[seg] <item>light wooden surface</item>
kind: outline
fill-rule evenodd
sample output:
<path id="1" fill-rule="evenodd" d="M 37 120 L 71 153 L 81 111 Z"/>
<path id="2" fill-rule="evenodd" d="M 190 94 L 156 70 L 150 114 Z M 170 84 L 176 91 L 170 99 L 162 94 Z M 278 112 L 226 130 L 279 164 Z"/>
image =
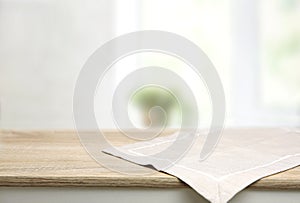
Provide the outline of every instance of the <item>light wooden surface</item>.
<path id="1" fill-rule="evenodd" d="M 149 172 L 149 175 L 129 175 L 113 172 L 103 167 L 91 158 L 84 149 L 80 143 L 76 133 L 71 131 L 18 131 L 0 130 L 0 186 L 54 186 L 58 187 L 81 186 L 122 187 L 187 187 L 185 184 L 175 177 L 159 172 L 154 172 L 150 169 L 135 165 L 134 170 L 139 170 Z M 300 166 L 287 171 L 264 178 L 256 182 L 250 186 L 251 188 L 266 189 L 300 189 Z M 130 143 L 130 139 L 125 138 L 119 134 L 108 130 L 105 134 L 115 146 Z M 114 163 L 128 168 L 128 162 L 115 158 Z M 111 159 L 111 156 L 105 154 Z"/>

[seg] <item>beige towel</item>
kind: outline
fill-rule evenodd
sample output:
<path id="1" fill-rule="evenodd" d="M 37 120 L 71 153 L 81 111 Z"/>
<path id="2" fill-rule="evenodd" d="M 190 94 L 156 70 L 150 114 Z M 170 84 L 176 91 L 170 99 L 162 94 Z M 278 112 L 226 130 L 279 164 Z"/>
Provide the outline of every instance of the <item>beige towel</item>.
<path id="1" fill-rule="evenodd" d="M 189 185 L 196 191 L 210 201 L 214 203 L 224 203 L 229 201 L 233 196 L 246 187 L 260 178 L 300 165 L 300 135 L 298 131 L 279 129 L 245 129 L 241 130 L 225 130 L 217 146 L 213 152 L 207 159 L 200 161 L 199 159 L 201 150 L 205 136 L 200 132 L 192 146 L 183 156 L 179 161 L 162 160 L 154 159 L 150 155 L 154 155 L 166 149 L 173 143 L 176 138 L 176 133 L 170 136 L 157 138 L 150 141 L 128 145 L 118 148 L 110 148 L 103 151 L 141 165 L 151 165 L 157 169 L 176 176 Z M 161 161 L 170 163 L 169 167 L 162 167 Z"/>

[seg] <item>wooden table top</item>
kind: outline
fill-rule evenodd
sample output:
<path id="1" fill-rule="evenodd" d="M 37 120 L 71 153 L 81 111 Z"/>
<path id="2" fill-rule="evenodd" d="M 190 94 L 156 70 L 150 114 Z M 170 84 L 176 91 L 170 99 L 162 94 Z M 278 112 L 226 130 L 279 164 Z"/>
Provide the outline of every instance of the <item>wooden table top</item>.
<path id="1" fill-rule="evenodd" d="M 127 175 L 112 171 L 102 166 L 89 156 L 80 143 L 76 133 L 71 131 L 20 131 L 0 130 L 0 186 L 44 186 L 67 187 L 73 186 L 128 187 L 187 187 L 187 185 L 175 177 L 161 172 L 157 172 L 141 166 L 135 166 L 135 170 L 149 170 L 149 175 Z M 300 189 L 300 166 L 286 171 L 266 177 L 250 185 L 251 188 L 268 189 Z M 119 145 L 130 143 L 128 139 L 113 131 L 107 131 L 105 135 L 112 138 L 114 144 Z M 116 164 L 124 164 L 125 167 L 132 163 L 116 158 Z"/>

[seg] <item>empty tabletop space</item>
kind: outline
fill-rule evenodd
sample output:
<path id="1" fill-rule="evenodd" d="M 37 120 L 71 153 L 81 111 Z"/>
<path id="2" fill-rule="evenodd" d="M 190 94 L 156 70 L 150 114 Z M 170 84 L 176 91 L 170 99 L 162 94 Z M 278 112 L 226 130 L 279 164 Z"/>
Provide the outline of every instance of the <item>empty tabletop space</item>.
<path id="1" fill-rule="evenodd" d="M 100 187 L 150 187 L 154 188 L 177 187 L 189 187 L 176 177 L 161 172 L 157 172 L 149 168 L 135 165 L 136 175 L 130 175 L 112 171 L 106 168 L 91 158 L 82 145 L 75 131 L 22 131 L 0 130 L 0 186 L 8 186 L 15 187 L 24 186 L 33 187 L 37 186 L 56 187 L 70 187 L 77 186 Z M 300 166 L 274 175 L 263 178 L 249 186 L 250 188 L 263 189 L 300 189 Z M 110 130 L 111 131 L 105 131 L 105 135 L 113 145 L 119 146 L 132 143 L 130 139 L 118 132 Z M 109 160 L 115 160 L 115 163 L 121 165 L 118 167 L 128 167 L 132 163 L 104 154 L 103 156 L 109 156 Z M 140 175 L 142 171 L 144 175 Z"/>

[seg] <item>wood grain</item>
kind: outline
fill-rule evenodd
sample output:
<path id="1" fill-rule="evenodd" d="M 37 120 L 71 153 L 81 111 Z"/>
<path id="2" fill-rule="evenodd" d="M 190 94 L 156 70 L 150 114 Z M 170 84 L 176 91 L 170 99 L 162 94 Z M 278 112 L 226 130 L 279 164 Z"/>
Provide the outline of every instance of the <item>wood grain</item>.
<path id="1" fill-rule="evenodd" d="M 122 187 L 188 187 L 176 177 L 160 172 L 153 171 L 152 169 L 142 167 L 108 155 L 104 155 L 114 163 L 126 167 L 130 167 L 134 165 L 133 169 L 138 174 L 143 171 L 145 175 L 123 174 L 109 170 L 102 166 L 90 157 L 81 144 L 75 132 L 69 131 L 20 131 L 0 130 L 0 186 L 47 186 L 64 187 L 75 186 Z M 296 168 L 264 178 L 256 182 L 248 187 L 259 189 L 300 189 L 300 166 Z M 105 134 L 114 145 L 122 145 L 133 141 L 113 131 L 107 131 Z"/>

